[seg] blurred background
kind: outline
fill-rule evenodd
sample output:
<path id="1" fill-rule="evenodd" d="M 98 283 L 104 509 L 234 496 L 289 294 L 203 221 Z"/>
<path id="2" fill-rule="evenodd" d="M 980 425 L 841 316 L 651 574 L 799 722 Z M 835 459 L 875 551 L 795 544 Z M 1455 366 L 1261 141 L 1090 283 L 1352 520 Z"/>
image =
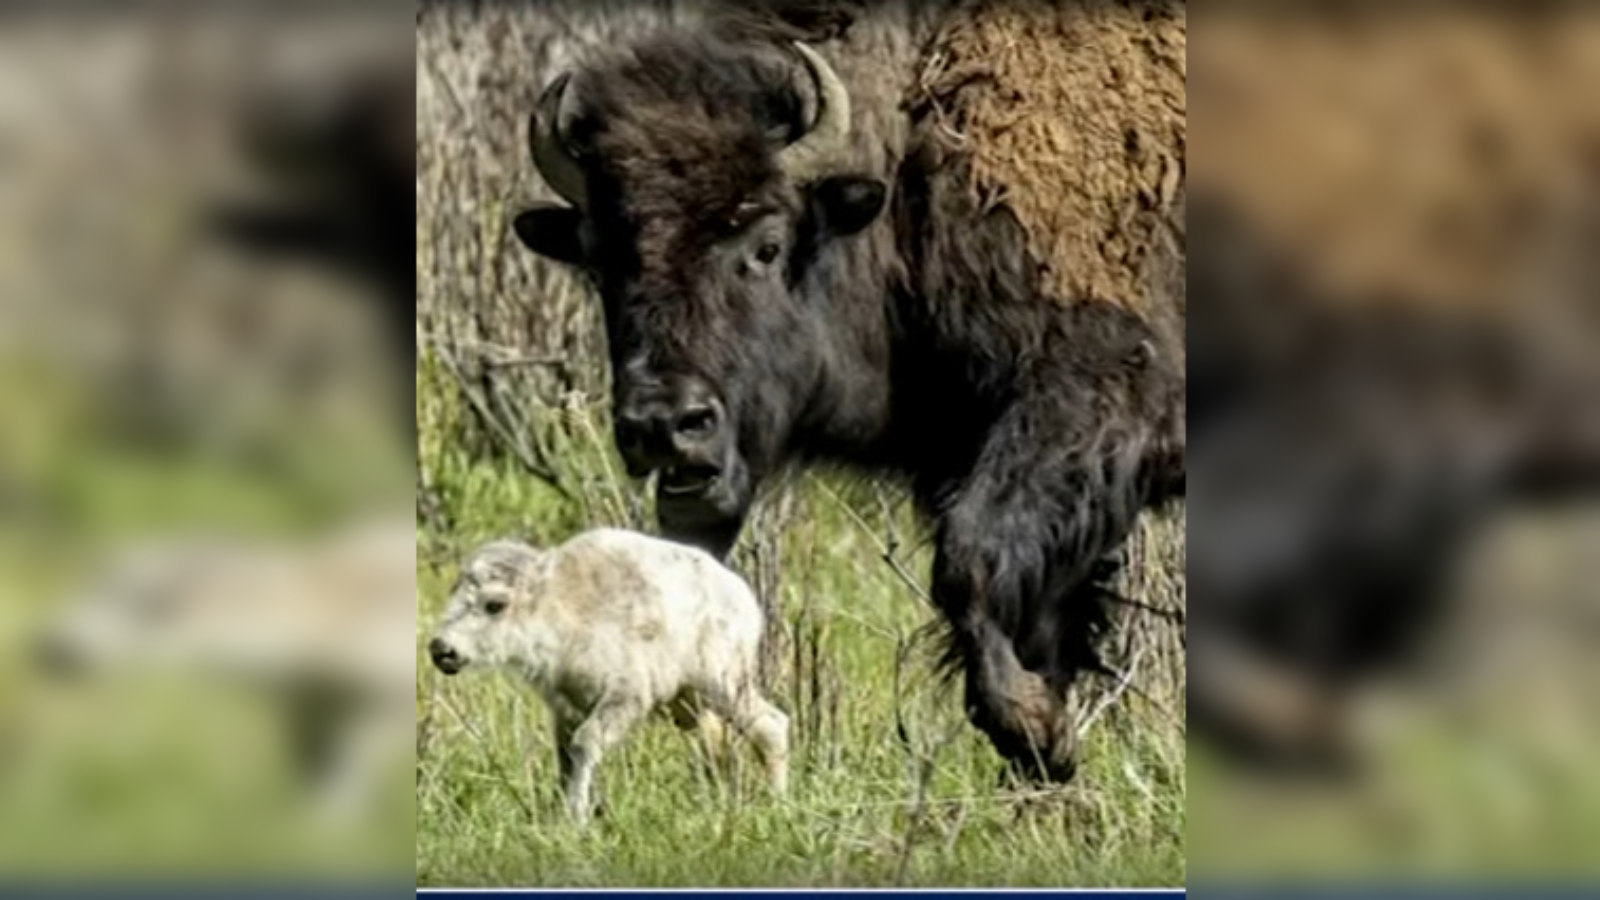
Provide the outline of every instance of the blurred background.
<path id="1" fill-rule="evenodd" d="M 1209 8 L 1194 20 L 1190 98 L 1196 154 L 1189 215 L 1197 249 L 1190 275 L 1191 510 L 1188 573 L 1201 609 L 1189 671 L 1190 877 L 1215 883 L 1286 877 L 1373 884 L 1388 878 L 1569 880 L 1594 878 L 1600 866 L 1600 653 L 1600 525 L 1591 493 L 1600 470 L 1600 267 L 1600 16 L 1585 5 L 1505 4 L 1240 4 Z"/>
<path id="2" fill-rule="evenodd" d="M 415 631 L 410 196 L 413 150 L 412 10 L 368 4 L 110 4 L 0 13 L 0 878 L 278 878 L 320 873 L 404 877 L 412 868 L 414 669 L 406 636 Z"/>
<path id="3" fill-rule="evenodd" d="M 1588 498 L 1600 472 L 1600 266 L 1600 16 L 1577 7 L 1208 9 L 1196 22 L 1193 308 L 1189 326 L 1194 489 L 1189 548 L 1181 521 L 1147 522 L 1136 545 L 1132 607 L 1111 658 L 1130 677 L 1087 687 L 1084 777 L 1050 798 L 993 791 L 991 751 L 919 672 L 925 538 L 896 492 L 816 474 L 767 497 L 735 557 L 777 616 L 766 677 L 802 735 L 805 814 L 761 817 L 715 857 L 683 859 L 681 846 L 722 826 L 667 733 L 653 734 L 611 764 L 630 838 L 600 844 L 530 825 L 537 804 L 553 804 L 537 705 L 489 681 L 444 687 L 396 634 L 437 611 L 461 551 L 505 532 L 549 542 L 599 522 L 649 527 L 646 493 L 620 476 L 607 436 L 599 316 L 566 274 L 514 248 L 504 227 L 513 206 L 547 196 L 522 151 L 524 110 L 548 74 L 674 6 L 596 2 L 518 9 L 444 4 L 421 16 L 263 4 L 256 12 L 5 13 L 0 36 L 0 877 L 415 873 L 421 882 L 735 882 L 1130 883 L 1283 876 L 1371 881 L 1381 876 L 1592 878 L 1600 835 L 1599 524 Z M 1186 570 L 1204 604 L 1194 662 L 1185 661 Z"/>

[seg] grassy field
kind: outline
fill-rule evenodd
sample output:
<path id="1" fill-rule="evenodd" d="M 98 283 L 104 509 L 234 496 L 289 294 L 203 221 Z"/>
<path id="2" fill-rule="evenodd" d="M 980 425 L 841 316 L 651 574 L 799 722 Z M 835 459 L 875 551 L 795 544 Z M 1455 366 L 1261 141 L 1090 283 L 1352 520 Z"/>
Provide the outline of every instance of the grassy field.
<path id="1" fill-rule="evenodd" d="M 1183 659 L 1156 652 L 1136 661 L 1134 685 L 1150 692 L 1122 691 L 1088 731 L 1079 783 L 1057 793 L 1002 788 L 1000 760 L 959 712 L 959 685 L 945 686 L 933 678 L 926 627 L 934 614 L 917 593 L 929 555 L 908 509 L 886 488 L 825 476 L 805 476 L 766 502 L 734 559 L 781 614 L 769 632 L 769 695 L 792 716 L 795 748 L 792 795 L 780 803 L 766 796 L 748 747 L 741 748 L 742 770 L 732 782 L 712 782 L 696 767 L 690 742 L 665 721 L 650 722 L 605 763 L 600 778 L 608 815 L 586 834 L 567 824 L 560 805 L 547 714 L 537 697 L 511 680 L 482 673 L 446 679 L 419 654 L 417 877 L 421 885 L 1170 885 L 1184 882 L 1185 774 L 1181 695 L 1168 692 Z M 424 631 L 440 612 L 459 556 L 480 541 L 508 534 L 548 544 L 599 523 L 649 528 L 643 491 L 619 478 L 599 408 L 572 401 L 565 410 L 544 411 L 565 438 L 555 452 L 575 496 L 570 499 L 510 462 L 481 461 L 443 442 L 424 441 L 424 461 L 444 524 L 418 532 L 419 621 Z M 424 406 L 448 407 L 448 382 L 420 379 Z M 883 559 L 891 545 L 909 580 Z"/>

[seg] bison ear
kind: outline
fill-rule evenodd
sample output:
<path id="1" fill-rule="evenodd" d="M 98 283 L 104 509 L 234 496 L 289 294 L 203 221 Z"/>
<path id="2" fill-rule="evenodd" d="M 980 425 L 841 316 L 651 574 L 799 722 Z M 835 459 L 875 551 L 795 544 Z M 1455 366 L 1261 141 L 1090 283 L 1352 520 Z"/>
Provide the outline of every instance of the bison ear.
<path id="1" fill-rule="evenodd" d="M 881 180 L 863 176 L 834 176 L 822 180 L 812 188 L 812 200 L 823 231 L 828 235 L 842 237 L 856 234 L 874 221 L 885 205 L 887 187 Z"/>
<path id="2" fill-rule="evenodd" d="M 583 256 L 580 238 L 581 211 L 572 207 L 550 204 L 543 204 L 528 209 L 516 215 L 513 221 L 513 230 L 521 242 L 535 253 L 558 262 L 573 265 L 580 264 Z"/>

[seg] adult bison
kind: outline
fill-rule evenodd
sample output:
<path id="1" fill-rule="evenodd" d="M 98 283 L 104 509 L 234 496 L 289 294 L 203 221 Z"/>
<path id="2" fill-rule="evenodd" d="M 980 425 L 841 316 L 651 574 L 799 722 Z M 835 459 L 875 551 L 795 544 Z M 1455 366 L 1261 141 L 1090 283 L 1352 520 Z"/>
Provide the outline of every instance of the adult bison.
<path id="1" fill-rule="evenodd" d="M 542 92 L 530 121 L 530 151 L 541 175 L 567 203 L 534 206 L 515 217 L 514 232 L 536 254 L 581 268 L 602 298 L 613 374 L 615 439 L 632 476 L 657 473 L 657 513 L 664 533 L 724 556 L 733 544 L 761 483 L 784 465 L 831 462 L 905 477 L 937 528 L 931 593 L 950 627 L 949 662 L 964 671 L 968 716 L 1019 770 L 1053 782 L 1074 772 L 1074 732 L 1064 697 L 1079 673 L 1092 668 L 1120 549 L 1140 513 L 1182 495 L 1185 439 L 1181 309 L 1182 8 L 970 3 L 937 8 L 932 4 L 722 16 L 657 32 L 554 78 Z"/>

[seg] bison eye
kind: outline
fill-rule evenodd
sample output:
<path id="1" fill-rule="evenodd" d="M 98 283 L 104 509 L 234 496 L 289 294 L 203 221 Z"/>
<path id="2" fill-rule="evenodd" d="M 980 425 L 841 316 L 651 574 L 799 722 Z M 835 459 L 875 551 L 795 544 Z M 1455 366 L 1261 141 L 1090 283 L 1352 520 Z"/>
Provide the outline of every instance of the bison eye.
<path id="1" fill-rule="evenodd" d="M 781 248 L 778 243 L 769 241 L 761 245 L 756 252 L 756 260 L 763 265 L 770 265 L 778 258 L 781 252 Z"/>
<path id="2" fill-rule="evenodd" d="M 502 599 L 491 599 L 485 601 L 483 606 L 484 610 L 488 615 L 493 616 L 498 615 L 504 611 L 507 605 L 506 601 Z"/>

